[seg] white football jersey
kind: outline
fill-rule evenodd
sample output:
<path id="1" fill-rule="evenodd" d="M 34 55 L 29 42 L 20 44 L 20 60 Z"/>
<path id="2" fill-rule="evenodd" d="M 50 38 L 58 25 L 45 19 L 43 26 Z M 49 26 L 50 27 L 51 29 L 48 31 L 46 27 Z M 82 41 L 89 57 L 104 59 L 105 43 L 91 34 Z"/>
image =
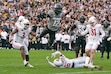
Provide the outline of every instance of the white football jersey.
<path id="1" fill-rule="evenodd" d="M 94 27 L 89 24 L 89 26 L 88 24 L 85 31 L 81 32 L 81 35 L 84 35 L 88 33 L 89 34 L 88 39 L 89 42 L 91 43 L 98 42 L 99 43 L 100 42 L 100 38 L 103 38 L 105 35 L 105 33 L 102 28 L 101 24 L 96 24 Z"/>
<path id="2" fill-rule="evenodd" d="M 64 56 L 61 56 L 60 58 L 63 63 L 60 67 L 59 65 L 59 68 L 80 68 L 84 67 L 85 62 L 86 58 L 87 57 L 81 57 L 73 59 L 69 59 Z"/>
<path id="3" fill-rule="evenodd" d="M 31 32 L 31 28 L 25 29 L 23 27 L 15 25 L 17 26 L 15 27 L 19 30 L 18 31 L 14 36 L 15 36 L 15 41 L 19 43 L 22 43 L 24 38 L 27 38 L 28 37 L 30 32 Z"/>

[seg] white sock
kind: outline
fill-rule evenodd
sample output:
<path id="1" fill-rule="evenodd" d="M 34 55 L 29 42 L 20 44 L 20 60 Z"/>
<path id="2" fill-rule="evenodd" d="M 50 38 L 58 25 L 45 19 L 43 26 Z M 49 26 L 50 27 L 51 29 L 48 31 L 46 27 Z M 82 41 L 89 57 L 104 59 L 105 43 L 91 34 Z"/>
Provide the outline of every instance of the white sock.
<path id="1" fill-rule="evenodd" d="M 93 62 L 88 63 L 91 65 L 93 65 Z"/>
<path id="2" fill-rule="evenodd" d="M 85 65 L 88 65 L 90 59 L 91 58 L 87 57 L 86 56 Z"/>
<path id="3" fill-rule="evenodd" d="M 28 62 L 26 60 L 23 60 L 24 64 L 24 65 Z"/>

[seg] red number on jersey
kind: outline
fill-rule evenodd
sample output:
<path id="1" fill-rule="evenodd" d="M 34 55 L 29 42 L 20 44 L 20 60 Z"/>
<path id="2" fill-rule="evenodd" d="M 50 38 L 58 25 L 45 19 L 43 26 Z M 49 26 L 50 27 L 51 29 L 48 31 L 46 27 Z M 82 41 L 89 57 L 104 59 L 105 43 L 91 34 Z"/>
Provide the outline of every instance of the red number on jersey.
<path id="1" fill-rule="evenodd" d="M 23 32 L 23 36 L 25 39 L 25 32 Z"/>
<path id="2" fill-rule="evenodd" d="M 91 29 L 91 34 L 92 36 L 96 36 L 96 29 Z"/>

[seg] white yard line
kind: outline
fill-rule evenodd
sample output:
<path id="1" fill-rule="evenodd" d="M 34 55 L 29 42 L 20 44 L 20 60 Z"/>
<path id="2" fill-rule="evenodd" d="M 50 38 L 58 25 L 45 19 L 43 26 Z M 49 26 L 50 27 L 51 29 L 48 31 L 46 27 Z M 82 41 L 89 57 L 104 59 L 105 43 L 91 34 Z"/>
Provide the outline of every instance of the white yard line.
<path id="1" fill-rule="evenodd" d="M 70 72 L 58 73 L 52 73 L 55 74 L 89 74 L 100 73 L 104 74 L 105 73 L 111 73 L 111 71 L 89 71 L 87 72 Z"/>

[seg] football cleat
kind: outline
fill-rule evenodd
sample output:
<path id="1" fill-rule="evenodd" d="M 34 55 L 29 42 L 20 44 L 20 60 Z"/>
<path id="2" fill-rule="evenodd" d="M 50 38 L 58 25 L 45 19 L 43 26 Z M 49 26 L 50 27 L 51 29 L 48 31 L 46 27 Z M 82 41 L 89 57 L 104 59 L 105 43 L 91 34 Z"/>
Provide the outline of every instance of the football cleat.
<path id="1" fill-rule="evenodd" d="M 84 67 L 87 68 L 88 68 L 88 64 L 84 64 Z"/>
<path id="2" fill-rule="evenodd" d="M 88 68 L 93 69 L 95 68 L 95 66 L 91 64 L 90 65 L 89 63 Z"/>
<path id="3" fill-rule="evenodd" d="M 33 68 L 35 66 L 30 65 L 32 64 L 27 63 L 26 62 L 25 67 L 28 67 Z"/>

